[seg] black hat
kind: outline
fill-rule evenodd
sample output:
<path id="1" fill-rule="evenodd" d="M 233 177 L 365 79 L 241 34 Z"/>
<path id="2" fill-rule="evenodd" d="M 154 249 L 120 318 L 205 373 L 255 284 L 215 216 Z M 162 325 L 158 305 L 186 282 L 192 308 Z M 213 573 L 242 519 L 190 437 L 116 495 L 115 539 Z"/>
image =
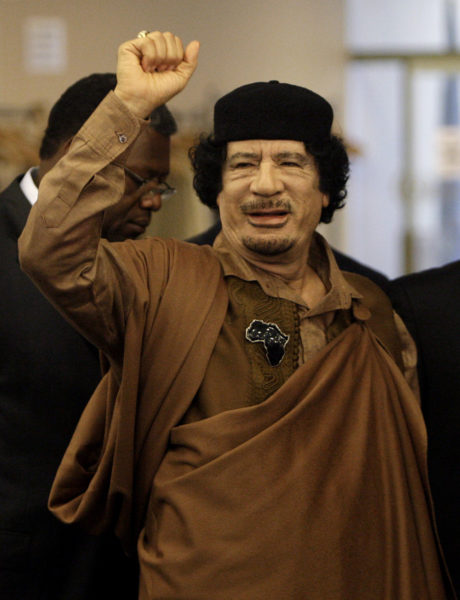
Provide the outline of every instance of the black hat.
<path id="1" fill-rule="evenodd" d="M 329 139 L 333 117 L 332 107 L 325 99 L 309 89 L 276 81 L 253 83 L 239 87 L 218 100 L 214 109 L 214 137 L 217 142 L 223 142 L 254 139 L 283 139 L 301 141 L 323 141 Z"/>

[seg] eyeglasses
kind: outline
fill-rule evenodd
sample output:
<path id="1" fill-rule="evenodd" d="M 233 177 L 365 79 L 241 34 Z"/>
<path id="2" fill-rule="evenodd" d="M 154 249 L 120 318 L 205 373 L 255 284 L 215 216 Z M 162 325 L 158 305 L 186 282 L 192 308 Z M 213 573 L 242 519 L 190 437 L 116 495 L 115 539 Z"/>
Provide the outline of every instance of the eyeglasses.
<path id="1" fill-rule="evenodd" d="M 164 182 L 149 190 L 149 193 L 153 195 L 160 195 L 162 200 L 167 200 L 176 193 L 176 188 L 171 186 L 166 182 Z M 138 187 L 156 182 L 156 178 L 146 179 L 142 177 L 133 171 L 126 167 L 123 167 L 125 172 L 138 184 Z"/>

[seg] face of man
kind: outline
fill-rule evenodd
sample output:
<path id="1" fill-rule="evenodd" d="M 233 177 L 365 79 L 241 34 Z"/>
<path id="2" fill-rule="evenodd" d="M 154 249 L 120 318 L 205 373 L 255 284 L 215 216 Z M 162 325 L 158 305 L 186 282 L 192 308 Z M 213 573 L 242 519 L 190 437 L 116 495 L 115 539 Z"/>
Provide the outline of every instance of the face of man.
<path id="1" fill-rule="evenodd" d="M 118 204 L 109 208 L 105 213 L 103 227 L 103 236 L 112 241 L 120 241 L 126 238 L 135 238 L 144 232 L 150 222 L 151 212 L 161 209 L 161 196 L 157 194 L 153 195 L 151 191 L 164 182 L 169 173 L 170 159 L 170 139 L 160 134 L 151 128 L 147 128 L 139 137 L 133 146 L 126 164 L 127 168 L 142 179 L 150 181 L 143 184 L 127 172 L 125 178 L 126 182 L 124 196 Z"/>
<path id="2" fill-rule="evenodd" d="M 222 175 L 222 190 L 217 199 L 224 234 L 232 246 L 247 259 L 265 262 L 284 262 L 307 259 L 311 239 L 320 219 L 322 208 L 328 205 L 329 198 L 319 190 L 319 176 L 313 157 L 307 153 L 302 142 L 287 140 L 250 140 L 229 142 L 227 146 L 227 156 Z"/>

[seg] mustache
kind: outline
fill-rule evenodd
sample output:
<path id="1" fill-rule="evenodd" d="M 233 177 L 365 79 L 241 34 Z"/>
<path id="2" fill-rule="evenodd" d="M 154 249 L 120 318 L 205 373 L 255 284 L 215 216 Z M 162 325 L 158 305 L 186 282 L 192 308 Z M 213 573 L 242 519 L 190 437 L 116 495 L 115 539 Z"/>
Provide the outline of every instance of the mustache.
<path id="1" fill-rule="evenodd" d="M 241 211 L 245 214 L 251 213 L 255 211 L 268 209 L 281 211 L 290 213 L 292 210 L 292 206 L 290 200 L 276 199 L 272 199 L 268 198 L 266 199 L 260 199 L 250 200 L 243 202 L 240 206 Z"/>

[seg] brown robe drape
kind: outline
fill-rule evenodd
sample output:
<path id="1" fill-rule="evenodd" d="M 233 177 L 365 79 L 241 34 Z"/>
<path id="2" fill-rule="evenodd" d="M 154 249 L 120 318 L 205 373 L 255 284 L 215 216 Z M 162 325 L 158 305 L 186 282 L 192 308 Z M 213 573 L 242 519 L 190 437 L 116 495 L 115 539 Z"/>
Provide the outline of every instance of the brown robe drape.
<path id="1" fill-rule="evenodd" d="M 159 240 L 154 249 L 158 279 L 165 282 L 156 296 L 145 297 L 145 272 L 138 265 L 138 256 L 131 257 L 127 243 L 121 244 L 117 250 L 130 274 L 130 279 L 141 291 L 135 297 L 126 325 L 123 352 L 119 359 L 111 358 L 109 369 L 87 405 L 58 470 L 50 495 L 49 507 L 64 523 L 80 522 L 87 530 L 98 533 L 112 526 L 128 552 L 135 548 L 151 490 L 153 476 L 165 453 L 171 428 L 178 422 L 191 403 L 202 379 L 226 312 L 228 298 L 219 263 L 210 250 L 188 245 L 188 253 L 177 252 L 177 242 Z"/>
<path id="2" fill-rule="evenodd" d="M 304 599 L 313 600 L 420 600 L 445 598 L 437 544 L 435 540 L 425 464 L 425 431 L 418 404 L 400 372 L 366 325 L 355 323 L 298 371 L 265 402 L 251 407 L 227 411 L 205 420 L 176 427 L 171 432 L 170 449 L 156 476 L 153 493 L 139 547 L 141 566 L 141 598 L 220 600 Z"/>

